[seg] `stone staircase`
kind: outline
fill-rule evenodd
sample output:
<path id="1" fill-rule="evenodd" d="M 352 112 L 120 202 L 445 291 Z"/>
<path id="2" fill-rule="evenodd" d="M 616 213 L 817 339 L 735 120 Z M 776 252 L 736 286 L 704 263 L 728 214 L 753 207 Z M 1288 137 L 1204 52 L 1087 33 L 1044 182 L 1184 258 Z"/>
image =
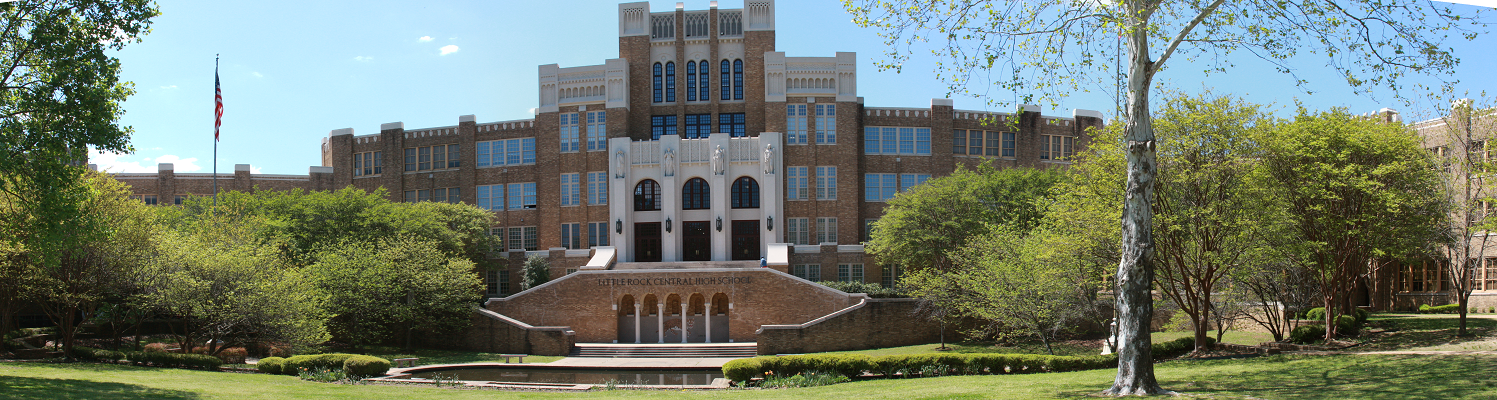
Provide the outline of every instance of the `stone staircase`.
<path id="1" fill-rule="evenodd" d="M 719 343 L 655 344 L 634 344 L 576 343 L 568 357 L 627 358 L 749 358 L 757 355 L 757 343 Z"/>
<path id="2" fill-rule="evenodd" d="M 643 270 L 666 269 L 696 269 L 719 268 L 760 268 L 760 263 L 757 259 L 750 261 L 691 261 L 669 262 L 619 262 L 614 264 L 612 270 Z"/>

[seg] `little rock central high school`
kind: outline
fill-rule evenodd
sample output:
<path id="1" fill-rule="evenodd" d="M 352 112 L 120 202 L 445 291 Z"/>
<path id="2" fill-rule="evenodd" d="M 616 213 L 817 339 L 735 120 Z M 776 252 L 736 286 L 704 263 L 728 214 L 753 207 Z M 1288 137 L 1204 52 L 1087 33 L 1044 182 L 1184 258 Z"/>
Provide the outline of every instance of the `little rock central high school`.
<path id="1" fill-rule="evenodd" d="M 455 126 L 408 128 L 399 122 L 383 124 L 378 133 L 359 135 L 352 129 L 337 129 L 322 141 L 322 163 L 307 180 L 309 189 L 385 188 L 395 200 L 465 202 L 492 211 L 504 250 L 491 256 L 509 259 L 507 269 L 484 272 L 490 299 L 474 318 L 475 328 L 448 344 L 461 347 L 536 354 L 567 353 L 575 343 L 757 342 L 759 353 L 770 354 L 920 343 L 936 338 L 938 326 L 910 315 L 910 301 L 875 299 L 829 289 L 810 281 L 861 281 L 891 285 L 899 272 L 864 254 L 862 243 L 894 193 L 986 160 L 1000 167 L 1047 167 L 1059 165 L 1088 144 L 1086 130 L 1104 124 L 1099 112 L 1075 109 L 1070 117 L 1042 116 L 1033 105 L 1014 113 L 957 110 L 948 99 L 932 99 L 929 108 L 865 107 L 857 89 L 857 59 L 853 52 L 803 58 L 776 51 L 774 0 L 747 0 L 744 9 L 676 10 L 652 13 L 646 1 L 618 5 L 619 57 L 584 66 L 540 65 L 538 109 L 533 119 L 481 123 L 472 115 L 458 117 Z M 524 257 L 549 256 L 553 281 L 516 295 Z"/>

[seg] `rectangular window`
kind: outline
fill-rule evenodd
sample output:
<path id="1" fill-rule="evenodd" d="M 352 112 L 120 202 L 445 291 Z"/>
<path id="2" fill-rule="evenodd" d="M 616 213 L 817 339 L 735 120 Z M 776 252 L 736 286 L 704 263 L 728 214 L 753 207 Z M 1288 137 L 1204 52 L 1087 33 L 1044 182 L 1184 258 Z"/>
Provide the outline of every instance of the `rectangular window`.
<path id="1" fill-rule="evenodd" d="M 837 166 L 819 166 L 815 168 L 817 172 L 816 181 L 816 186 L 817 200 L 837 200 Z"/>
<path id="2" fill-rule="evenodd" d="M 838 264 L 838 281 L 843 282 L 864 282 L 864 273 L 863 264 Z"/>
<path id="3" fill-rule="evenodd" d="M 561 239 L 563 247 L 569 249 L 583 249 L 582 241 L 581 230 L 581 224 L 577 223 L 572 223 L 568 224 L 561 224 Z"/>
<path id="4" fill-rule="evenodd" d="M 1043 160 L 1068 160 L 1073 154 L 1073 148 L 1074 138 L 1069 136 L 1049 135 L 1042 135 L 1041 139 L 1041 154 L 1040 158 Z"/>
<path id="5" fill-rule="evenodd" d="M 817 218 L 816 230 L 817 234 L 817 244 L 824 243 L 838 243 L 837 234 L 837 218 L 821 217 L 823 218 Z"/>
<path id="6" fill-rule="evenodd" d="M 418 202 L 417 191 L 404 191 L 404 202 L 409 203 L 413 203 Z"/>
<path id="7" fill-rule="evenodd" d="M 560 200 L 561 206 L 577 206 L 581 205 L 580 187 L 580 173 L 565 173 L 560 175 Z"/>
<path id="8" fill-rule="evenodd" d="M 892 265 L 881 266 L 881 282 L 884 288 L 894 288 L 898 283 L 898 273 L 899 271 L 897 267 Z"/>
<path id="9" fill-rule="evenodd" d="M 711 132 L 711 114 L 690 114 L 685 116 L 685 134 L 681 137 L 684 139 L 691 139 L 708 138 Z"/>
<path id="10" fill-rule="evenodd" d="M 485 210 L 498 211 L 504 209 L 504 186 L 497 184 L 495 185 L 477 185 L 475 188 L 475 198 L 476 206 Z"/>
<path id="11" fill-rule="evenodd" d="M 930 178 L 930 174 L 900 174 L 900 183 L 899 192 L 905 192 L 911 187 L 925 183 Z"/>
<path id="12" fill-rule="evenodd" d="M 175 195 L 174 198 L 174 205 L 181 205 L 186 201 L 189 196 L 190 195 Z"/>
<path id="13" fill-rule="evenodd" d="M 459 145 L 439 145 L 433 146 L 406 148 L 406 164 L 405 171 L 409 172 L 416 171 L 436 170 L 460 167 Z"/>
<path id="14" fill-rule="evenodd" d="M 888 173 L 871 173 L 865 175 L 865 201 L 876 202 L 881 202 L 890 200 L 894 196 L 896 188 L 896 174 Z"/>
<path id="15" fill-rule="evenodd" d="M 439 188 L 437 189 L 428 189 L 405 191 L 404 193 L 405 201 L 409 203 L 430 201 L 439 202 L 457 203 L 461 201 L 460 188 Z"/>
<path id="16" fill-rule="evenodd" d="M 595 111 L 593 112 L 588 112 L 586 121 L 587 125 L 587 151 L 607 151 L 606 112 L 602 111 Z"/>
<path id="17" fill-rule="evenodd" d="M 807 105 L 803 104 L 792 104 L 787 106 L 787 134 L 786 145 L 807 144 Z"/>
<path id="18" fill-rule="evenodd" d="M 538 251 L 537 232 L 536 226 L 528 227 L 509 227 L 509 243 L 512 250 Z"/>
<path id="19" fill-rule="evenodd" d="M 967 131 L 965 130 L 955 129 L 957 130 L 953 130 L 953 149 L 952 151 L 954 155 L 967 155 Z"/>
<path id="20" fill-rule="evenodd" d="M 418 164 L 417 169 L 418 171 L 431 169 L 431 147 L 417 147 L 418 157 Z"/>
<path id="21" fill-rule="evenodd" d="M 792 275 L 812 282 L 823 280 L 821 279 L 820 264 L 799 264 L 792 267 Z"/>
<path id="22" fill-rule="evenodd" d="M 985 142 L 984 139 L 984 132 L 979 130 L 970 130 L 968 133 L 968 155 L 984 155 L 983 148 Z"/>
<path id="23" fill-rule="evenodd" d="M 354 154 L 353 163 L 353 173 L 355 177 L 364 176 L 378 175 L 382 173 L 381 151 L 375 151 L 373 152 L 363 152 Z"/>
<path id="24" fill-rule="evenodd" d="M 510 271 L 506 270 L 498 270 L 498 278 L 499 282 L 498 287 L 500 297 L 501 296 L 506 296 L 511 293 L 510 288 Z"/>
<path id="25" fill-rule="evenodd" d="M 579 150 L 580 138 L 579 113 L 564 113 L 559 115 L 559 122 L 560 152 L 575 152 Z"/>
<path id="26" fill-rule="evenodd" d="M 662 116 L 651 116 L 651 122 L 652 140 L 658 140 L 665 135 L 673 135 L 677 134 L 677 117 L 674 115 L 666 115 Z"/>
<path id="27" fill-rule="evenodd" d="M 536 208 L 536 183 L 510 183 L 507 187 L 508 194 L 507 199 L 508 209 L 514 210 L 517 209 L 532 209 Z"/>
<path id="28" fill-rule="evenodd" d="M 809 197 L 808 182 L 808 167 L 802 166 L 794 166 L 786 168 L 787 182 L 787 200 L 807 200 Z"/>
<path id="29" fill-rule="evenodd" d="M 789 243 L 799 245 L 812 245 L 809 227 L 809 218 L 786 218 L 786 239 Z"/>
<path id="30" fill-rule="evenodd" d="M 746 119 L 744 113 L 725 113 L 719 115 L 718 133 L 729 133 L 731 137 L 746 137 Z"/>
<path id="31" fill-rule="evenodd" d="M 1002 132 L 1002 157 L 1016 157 L 1016 134 L 1013 132 Z"/>
<path id="32" fill-rule="evenodd" d="M 606 172 L 588 172 L 587 177 L 588 205 L 606 205 L 608 200 Z"/>
<path id="33" fill-rule="evenodd" d="M 501 294 L 499 273 L 504 272 L 508 272 L 495 269 L 485 271 L 485 279 L 484 279 L 486 288 L 485 293 L 488 296 L 500 296 Z"/>
<path id="34" fill-rule="evenodd" d="M 592 223 L 588 223 L 588 243 L 589 247 L 596 246 L 609 246 L 609 239 L 608 222 L 594 222 Z"/>
<path id="35" fill-rule="evenodd" d="M 816 131 L 815 135 L 817 144 L 836 144 L 836 106 L 823 104 L 815 106 L 816 112 L 815 127 Z"/>
<path id="36" fill-rule="evenodd" d="M 489 252 L 497 252 L 507 250 L 504 246 L 504 243 L 506 232 L 505 228 L 501 227 L 492 227 L 488 229 L 488 234 L 490 241 Z"/>
<path id="37" fill-rule="evenodd" d="M 930 129 L 922 127 L 865 127 L 864 137 L 865 154 L 902 155 L 930 155 Z M 970 138 L 967 143 L 969 154 L 974 154 L 972 148 L 973 144 Z M 980 137 L 982 131 L 969 131 L 969 133 Z"/>
<path id="38" fill-rule="evenodd" d="M 877 220 L 878 219 L 865 219 L 863 227 L 863 234 L 862 238 L 863 242 L 871 241 L 871 235 L 874 229 L 874 226 Z"/>

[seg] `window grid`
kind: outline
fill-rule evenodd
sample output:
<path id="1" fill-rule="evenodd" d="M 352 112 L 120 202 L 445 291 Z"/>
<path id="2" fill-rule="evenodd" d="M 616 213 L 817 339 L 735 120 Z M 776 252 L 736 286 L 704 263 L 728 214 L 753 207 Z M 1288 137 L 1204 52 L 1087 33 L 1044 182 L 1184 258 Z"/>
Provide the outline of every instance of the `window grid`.
<path id="1" fill-rule="evenodd" d="M 686 74 L 687 90 L 686 88 L 687 101 L 697 101 L 697 65 L 695 61 L 688 61 L 686 65 Z"/>
<path id="2" fill-rule="evenodd" d="M 786 218 L 786 240 L 792 244 L 801 245 L 812 245 L 809 227 L 809 218 Z"/>
<path id="3" fill-rule="evenodd" d="M 720 100 L 730 100 L 731 96 L 730 61 L 725 59 L 720 62 L 720 76 L 719 80 L 720 88 Z"/>
<path id="4" fill-rule="evenodd" d="M 596 111 L 594 112 L 588 112 L 586 121 L 587 125 L 587 151 L 607 151 L 606 116 L 606 112 L 602 111 Z"/>
<path id="5" fill-rule="evenodd" d="M 908 155 L 930 155 L 930 129 L 922 127 L 865 127 L 864 137 L 865 145 L 865 154 Z M 967 144 L 970 153 L 973 144 L 970 139 Z M 980 135 L 982 131 L 972 131 Z"/>
<path id="6" fill-rule="evenodd" d="M 689 180 L 683 185 L 681 197 L 683 210 L 710 209 L 710 187 L 704 179 L 698 178 L 694 178 Z"/>
<path id="7" fill-rule="evenodd" d="M 690 114 L 685 116 L 685 134 L 681 137 L 684 139 L 691 139 L 708 138 L 711 132 L 711 114 Z"/>
<path id="8" fill-rule="evenodd" d="M 539 249 L 537 238 L 537 228 L 533 226 L 526 227 L 509 227 L 509 242 L 511 246 L 520 246 L 511 248 L 513 250 L 537 251 Z"/>
<path id="9" fill-rule="evenodd" d="M 863 264 L 838 264 L 838 281 L 843 282 L 864 282 L 864 268 Z"/>
<path id="10" fill-rule="evenodd" d="M 662 116 L 651 116 L 651 122 L 652 138 L 657 141 L 664 135 L 673 135 L 677 134 L 677 117 L 674 115 L 666 115 Z"/>
<path id="11" fill-rule="evenodd" d="M 1013 132 L 1004 132 L 1002 135 L 1002 157 L 1016 157 L 1016 134 Z"/>
<path id="12" fill-rule="evenodd" d="M 707 60 L 701 60 L 699 63 L 699 74 L 697 78 L 699 83 L 698 93 L 699 93 L 699 101 L 710 101 L 710 82 L 709 77 L 710 75 L 709 64 Z"/>
<path id="13" fill-rule="evenodd" d="M 667 62 L 665 65 L 665 102 L 670 103 L 676 101 L 676 69 L 674 62 Z"/>
<path id="14" fill-rule="evenodd" d="M 809 196 L 808 183 L 808 167 L 804 166 L 794 166 L 786 168 L 787 195 L 787 200 L 807 200 Z"/>
<path id="15" fill-rule="evenodd" d="M 646 179 L 637 184 L 634 193 L 634 211 L 656 211 L 661 210 L 660 187 L 657 181 Z"/>
<path id="16" fill-rule="evenodd" d="M 816 226 L 817 244 L 824 243 L 838 243 L 837 233 L 837 218 L 833 217 L 821 217 L 817 219 Z"/>
<path id="17" fill-rule="evenodd" d="M 575 152 L 579 150 L 580 138 L 579 113 L 563 113 L 559 117 L 560 152 Z"/>
<path id="18" fill-rule="evenodd" d="M 871 236 L 877 219 L 866 219 L 864 220 L 862 241 L 865 242 L 871 241 Z"/>
<path id="19" fill-rule="evenodd" d="M 743 100 L 743 61 L 741 60 L 734 60 L 733 65 L 733 95 L 734 100 Z"/>
<path id="20" fill-rule="evenodd" d="M 865 175 L 865 201 L 876 202 L 881 202 L 890 200 L 894 196 L 896 189 L 896 183 L 897 175 L 890 173 L 870 173 Z"/>
<path id="21" fill-rule="evenodd" d="M 792 267 L 792 275 L 809 281 L 820 281 L 821 279 L 820 264 L 797 264 Z"/>
<path id="22" fill-rule="evenodd" d="M 560 198 L 561 206 L 577 206 L 581 205 L 580 188 L 580 173 L 565 173 L 560 175 Z"/>
<path id="23" fill-rule="evenodd" d="M 494 185 L 479 185 L 475 187 L 475 200 L 477 207 L 487 210 L 496 211 L 500 211 L 504 209 L 504 185 L 500 184 Z"/>
<path id="24" fill-rule="evenodd" d="M 661 63 L 654 63 L 652 72 L 653 82 L 653 103 L 659 103 L 663 102 L 663 67 Z"/>
<path id="25" fill-rule="evenodd" d="M 837 166 L 819 166 L 815 168 L 817 172 L 816 181 L 816 186 L 817 200 L 837 200 Z"/>
<path id="26" fill-rule="evenodd" d="M 953 148 L 952 153 L 955 155 L 966 155 L 968 146 L 967 134 L 967 130 L 957 129 L 953 129 Z"/>
<path id="27" fill-rule="evenodd" d="M 482 141 L 476 143 L 476 167 L 534 164 L 536 159 L 535 152 L 535 138 L 517 138 L 504 140 Z"/>
<path id="28" fill-rule="evenodd" d="M 437 202 L 458 203 L 461 201 L 460 188 L 439 188 L 435 189 L 427 189 L 404 191 L 405 201 L 409 203 L 430 201 Z"/>
<path id="29" fill-rule="evenodd" d="M 562 247 L 569 249 L 583 249 L 587 247 L 582 247 L 581 224 L 579 223 L 565 223 L 561 225 L 561 235 Z"/>
<path id="30" fill-rule="evenodd" d="M 746 177 L 739 177 L 734 183 L 731 189 L 731 208 L 736 209 L 751 209 L 760 207 L 760 193 L 759 186 L 754 178 Z"/>
<path id="31" fill-rule="evenodd" d="M 822 105 L 816 105 L 815 135 L 817 144 L 836 144 L 836 105 Z"/>
<path id="32" fill-rule="evenodd" d="M 906 192 L 910 187 L 925 183 L 930 178 L 930 174 L 900 174 L 900 181 L 899 192 Z"/>
<path id="33" fill-rule="evenodd" d="M 786 145 L 807 144 L 807 105 L 803 104 L 792 104 L 787 106 L 787 134 Z"/>
<path id="34" fill-rule="evenodd" d="M 608 230 L 608 222 L 593 222 L 588 224 L 588 247 L 599 246 L 608 246 L 610 236 Z"/>
<path id="35" fill-rule="evenodd" d="M 456 168 L 460 167 L 459 145 L 442 145 L 406 148 L 406 160 L 405 171 L 410 172 Z"/>
<path id="36" fill-rule="evenodd" d="M 1041 154 L 1040 158 L 1043 160 L 1055 160 L 1060 161 L 1069 159 L 1073 154 L 1073 148 L 1074 138 L 1069 136 L 1049 135 L 1042 135 L 1041 146 Z"/>
<path id="37" fill-rule="evenodd" d="M 507 195 L 507 209 L 513 210 L 520 209 L 532 209 L 536 208 L 536 183 L 510 183 L 507 186 L 508 197 Z"/>
<path id="38" fill-rule="evenodd" d="M 746 131 L 746 119 L 744 113 L 724 113 L 719 115 L 719 119 L 718 132 L 723 133 L 729 133 L 731 137 L 743 137 L 747 136 Z"/>
<path id="39" fill-rule="evenodd" d="M 487 233 L 491 240 L 489 251 L 494 252 L 504 251 L 508 249 L 504 247 L 506 231 L 504 227 L 490 227 Z"/>
<path id="40" fill-rule="evenodd" d="M 899 271 L 897 266 L 889 265 L 881 266 L 881 283 L 884 288 L 894 288 L 898 282 L 898 276 Z"/>
<path id="41" fill-rule="evenodd" d="M 353 166 L 354 176 L 363 176 L 380 175 L 382 172 L 382 159 L 380 150 L 371 152 L 354 153 Z"/>
<path id="42" fill-rule="evenodd" d="M 588 205 L 606 205 L 608 200 L 606 172 L 589 172 L 587 176 Z"/>

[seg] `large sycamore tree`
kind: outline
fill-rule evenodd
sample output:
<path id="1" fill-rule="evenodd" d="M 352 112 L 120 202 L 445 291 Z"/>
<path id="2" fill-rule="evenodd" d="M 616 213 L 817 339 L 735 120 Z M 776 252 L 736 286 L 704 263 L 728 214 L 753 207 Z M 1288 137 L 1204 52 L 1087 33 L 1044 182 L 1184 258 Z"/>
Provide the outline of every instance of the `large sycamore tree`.
<path id="1" fill-rule="evenodd" d="M 1127 174 L 1123 197 L 1121 258 L 1116 276 L 1119 344 L 1119 370 L 1113 386 L 1105 392 L 1116 395 L 1165 393 L 1154 378 L 1148 333 L 1152 306 L 1150 288 L 1154 275 L 1152 220 L 1153 183 L 1157 168 L 1150 108 L 1155 79 L 1175 57 L 1190 57 L 1210 63 L 1208 69 L 1225 72 L 1231 55 L 1249 54 L 1272 62 L 1281 71 L 1294 74 L 1288 61 L 1303 52 L 1322 55 L 1357 90 L 1381 87 L 1397 89 L 1401 78 L 1410 73 L 1449 73 L 1459 61 L 1442 42 L 1454 34 L 1471 40 L 1481 26 L 1479 19 L 1460 16 L 1448 8 L 1426 1 L 1383 0 L 1299 1 L 1258 0 L 1118 1 L 1097 0 L 965 1 L 892 0 L 843 0 L 855 23 L 880 30 L 891 49 L 881 68 L 897 68 L 917 50 L 927 48 L 938 61 L 937 72 L 953 92 L 981 96 L 993 86 L 1020 94 L 1021 102 L 1053 101 L 1084 87 L 1109 87 L 1115 76 L 1104 71 L 1116 61 L 1126 70 L 1125 142 Z"/>

